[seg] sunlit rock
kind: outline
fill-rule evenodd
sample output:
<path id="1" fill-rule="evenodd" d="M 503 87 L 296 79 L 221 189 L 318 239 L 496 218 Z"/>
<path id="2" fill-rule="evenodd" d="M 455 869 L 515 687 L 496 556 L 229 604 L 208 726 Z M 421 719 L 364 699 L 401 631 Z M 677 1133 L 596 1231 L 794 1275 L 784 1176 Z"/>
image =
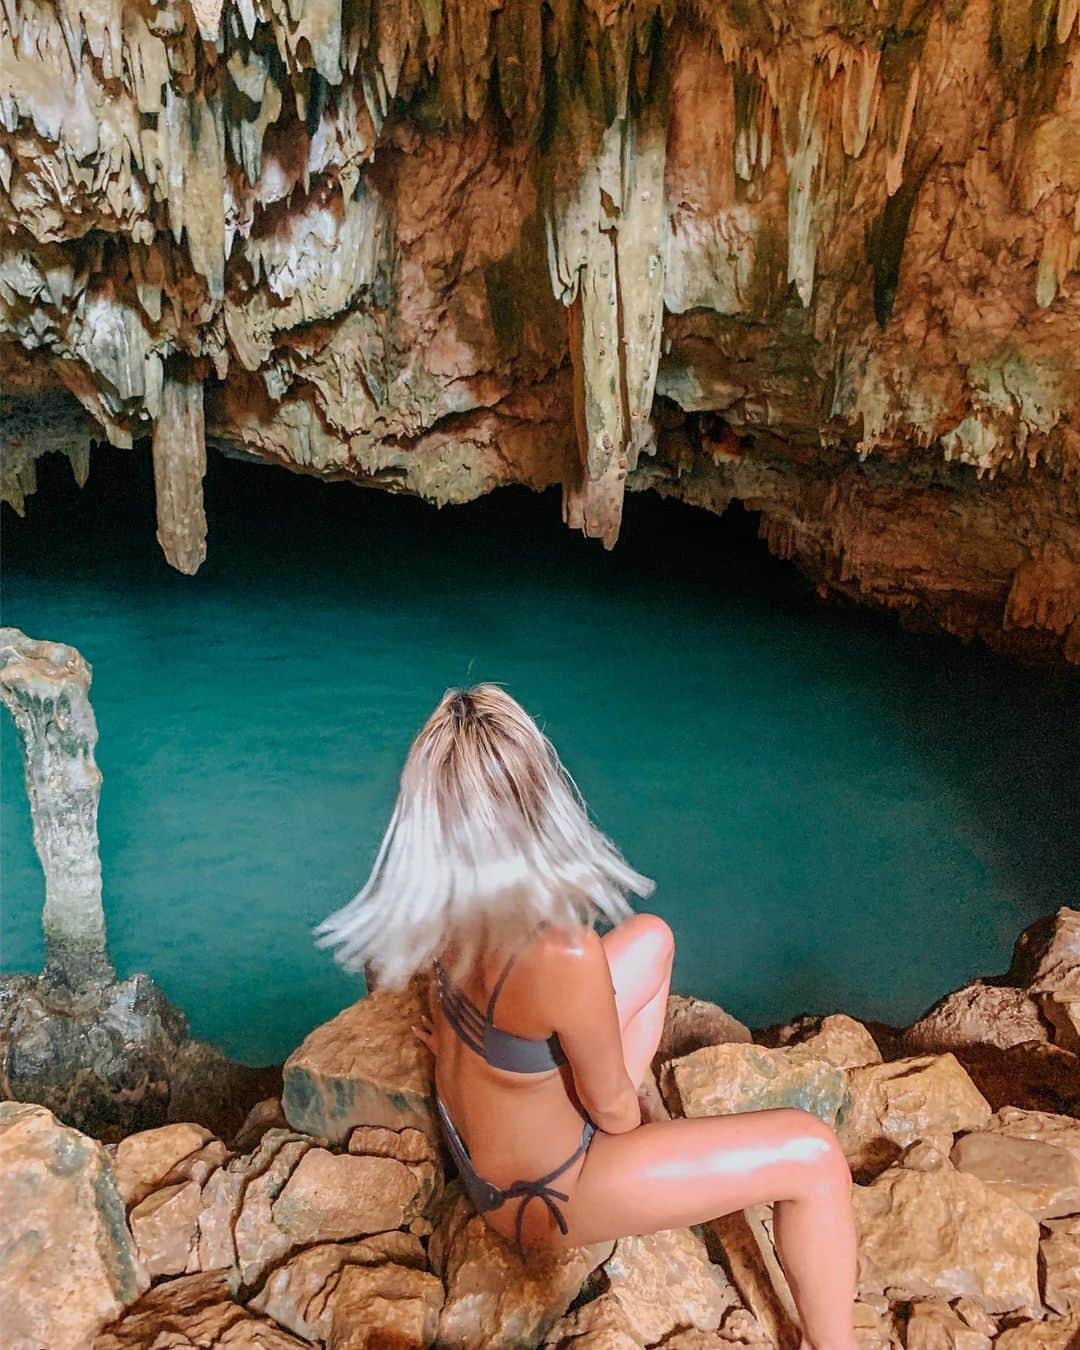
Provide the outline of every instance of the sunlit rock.
<path id="1" fill-rule="evenodd" d="M 1080 1215 L 1047 1221 L 1043 1226 L 1044 1235 L 1040 1244 L 1040 1261 L 1043 1271 L 1043 1294 L 1047 1306 L 1060 1314 L 1080 1313 Z"/>
<path id="2" fill-rule="evenodd" d="M 610 1296 L 622 1306 L 633 1334 L 645 1345 L 656 1344 L 678 1329 L 691 1328 L 709 1332 L 718 1328 L 727 1309 L 740 1303 L 737 1294 L 721 1268 L 709 1260 L 703 1240 L 689 1229 L 670 1229 L 651 1234 L 618 1239 L 614 1251 L 602 1267 Z"/>
<path id="3" fill-rule="evenodd" d="M 980 1177 L 987 1185 L 1014 1200 L 1038 1219 L 1080 1213 L 1080 1160 L 1065 1148 L 1036 1139 L 1009 1137 L 999 1133 L 975 1131 L 958 1138 L 952 1150 L 950 1159 L 959 1170 Z"/>
<path id="4" fill-rule="evenodd" d="M 769 1049 L 750 1044 L 731 1043 L 704 1047 L 671 1063 L 670 1080 L 676 1099 L 674 1105 L 686 1116 L 705 1116 L 782 1107 L 798 1107 L 812 1112 L 833 1125 L 845 1094 L 844 1072 L 800 1047 Z"/>
<path id="5" fill-rule="evenodd" d="M 974 1044 L 984 1044 L 1003 1048 L 1031 1041 L 1047 1041 L 1049 1034 L 1036 1002 L 1026 990 L 976 982 L 947 995 L 904 1033 L 904 1043 L 910 1053 L 940 1052 Z"/>
<path id="6" fill-rule="evenodd" d="M 113 1148 L 112 1155 L 117 1187 L 123 1201 L 129 1207 L 137 1204 L 153 1191 L 177 1165 L 197 1152 L 213 1139 L 209 1131 L 196 1124 L 178 1123 L 128 1135 Z"/>
<path id="7" fill-rule="evenodd" d="M 399 1227 L 421 1214 L 435 1189 L 435 1169 L 429 1162 L 409 1166 L 392 1158 L 348 1154 L 336 1155 L 318 1147 L 307 1151 L 273 1205 L 273 1222 L 299 1244 L 316 1240 L 340 1240 Z"/>

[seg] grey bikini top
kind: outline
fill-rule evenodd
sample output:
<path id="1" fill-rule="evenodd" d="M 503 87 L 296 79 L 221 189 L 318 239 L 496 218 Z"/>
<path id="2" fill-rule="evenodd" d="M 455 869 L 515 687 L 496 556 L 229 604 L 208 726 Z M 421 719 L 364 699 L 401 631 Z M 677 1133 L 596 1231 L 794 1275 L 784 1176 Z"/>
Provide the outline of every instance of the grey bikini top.
<path id="1" fill-rule="evenodd" d="M 495 1003 L 517 956 L 511 956 L 501 972 L 488 1002 L 486 1013 L 482 1014 L 469 997 L 448 974 L 437 958 L 433 962 L 439 999 L 445 1017 L 463 1042 L 493 1067 L 516 1072 L 529 1073 L 547 1071 L 566 1062 L 566 1057 L 556 1033 L 547 1038 L 528 1038 L 516 1035 L 496 1027 L 493 1022 Z"/>

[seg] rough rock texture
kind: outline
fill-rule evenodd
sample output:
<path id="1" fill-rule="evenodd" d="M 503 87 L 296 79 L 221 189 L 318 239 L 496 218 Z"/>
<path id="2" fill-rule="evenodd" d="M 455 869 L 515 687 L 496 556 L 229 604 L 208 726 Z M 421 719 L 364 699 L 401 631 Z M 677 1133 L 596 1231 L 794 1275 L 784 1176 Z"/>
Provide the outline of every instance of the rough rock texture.
<path id="1" fill-rule="evenodd" d="M 564 1313 L 590 1273 L 613 1253 L 613 1242 L 533 1256 L 526 1268 L 514 1246 L 496 1235 L 462 1195 L 446 1207 L 429 1245 L 433 1266 L 444 1282 L 447 1297 L 438 1322 L 438 1343 L 450 1347 L 507 1347 L 539 1343 Z"/>
<path id="2" fill-rule="evenodd" d="M 958 1170 L 980 1177 L 989 1187 L 1010 1198 L 1039 1220 L 1080 1213 L 1080 1160 L 1066 1149 L 1037 1139 L 1013 1138 L 998 1133 L 976 1131 L 967 1134 L 957 1141 L 949 1156 Z"/>
<path id="3" fill-rule="evenodd" d="M 977 981 L 946 996 L 904 1033 L 904 1043 L 911 1053 L 952 1050 L 973 1044 L 988 1044 L 1003 1048 L 1031 1041 L 1048 1041 L 1050 1037 L 1035 1000 L 1025 989 L 994 985 Z"/>
<path id="4" fill-rule="evenodd" d="M 283 1108 L 292 1127 L 340 1144 L 356 1126 L 378 1126 L 393 1129 L 418 1128 L 434 1139 L 437 1134 L 432 1095 L 431 1053 L 408 1031 L 426 1009 L 426 986 L 417 978 L 405 991 L 376 990 L 312 1032 L 284 1064 Z"/>
<path id="5" fill-rule="evenodd" d="M 859 1234 L 859 1295 L 888 1293 L 899 1300 L 937 1295 L 948 1300 L 963 1295 L 974 1299 L 989 1313 L 1025 1308 L 1033 1313 L 1039 1308 L 1037 1265 L 1039 1229 L 1037 1221 L 1012 1201 L 997 1194 L 979 1180 L 947 1165 L 926 1172 L 893 1165 L 867 1186 L 854 1187 L 854 1201 Z"/>
<path id="6" fill-rule="evenodd" d="M 93 1342 L 93 1350 L 163 1350 L 167 1347 L 171 1350 L 255 1350 L 304 1350 L 305 1344 L 264 1319 L 254 1315 L 232 1300 L 233 1290 L 224 1275 L 216 1273 L 192 1275 L 159 1285 L 144 1295 L 119 1324 L 109 1328 Z"/>
<path id="7" fill-rule="evenodd" d="M 11 1350 L 85 1350 L 97 1331 L 137 1298 L 149 1283 L 124 1222 L 124 1212 L 108 1155 L 100 1144 L 58 1123 L 48 1110 L 35 1105 L 2 1102 L 0 1106 L 0 1209 L 4 1234 L 0 1246 L 0 1304 L 3 1308 L 4 1344 Z"/>
<path id="8" fill-rule="evenodd" d="M 735 498 L 761 514 L 762 536 L 830 593 L 856 597 L 1028 657 L 1080 658 L 1079 374 L 1071 352 L 1079 322 L 1076 139 L 1080 118 L 1076 1 L 929 0 L 924 4 L 622 2 L 398 0 L 348 7 L 307 0 L 74 8 L 26 0 L 3 29 L 0 195 L 8 444 L 1 490 L 17 509 L 34 485 L 34 456 L 60 448 L 85 477 L 89 432 L 153 454 L 160 542 L 172 565 L 191 571 L 205 554 L 201 480 L 206 444 L 306 472 L 457 503 L 505 483 L 562 484 L 564 520 L 610 546 L 618 534 L 624 489 L 654 488 L 716 511 Z"/>
<path id="9" fill-rule="evenodd" d="M 631 1334 L 644 1346 L 660 1342 L 677 1330 L 687 1328 L 710 1331 L 718 1328 L 726 1311 L 739 1302 L 737 1294 L 720 1269 L 709 1260 L 704 1241 L 689 1229 L 672 1229 L 646 1235 L 621 1238 L 602 1268 L 608 1289 L 607 1295 L 621 1307 Z"/>
<path id="10" fill-rule="evenodd" d="M 332 1154 L 324 1149 L 309 1149 L 273 1205 L 273 1222 L 298 1243 L 319 1239 L 340 1240 L 397 1228 L 422 1214 L 435 1189 L 435 1170 L 431 1162 L 409 1166 L 392 1158 Z"/>
<path id="11" fill-rule="evenodd" d="M 783 1107 L 798 1107 L 813 1112 L 831 1125 L 845 1096 L 844 1072 L 799 1046 L 771 1050 L 753 1045 L 734 1043 L 704 1047 L 672 1062 L 664 1081 L 669 1081 L 674 1091 L 668 1093 L 668 1106 L 690 1117 Z"/>

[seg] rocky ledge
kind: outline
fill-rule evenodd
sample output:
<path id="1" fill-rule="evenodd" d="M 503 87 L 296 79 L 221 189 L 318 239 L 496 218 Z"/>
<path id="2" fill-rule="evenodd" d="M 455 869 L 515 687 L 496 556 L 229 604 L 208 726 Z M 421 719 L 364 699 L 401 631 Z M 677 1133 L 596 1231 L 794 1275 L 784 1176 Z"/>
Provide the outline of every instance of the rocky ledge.
<path id="1" fill-rule="evenodd" d="M 728 1345 L 787 1347 L 797 1342 L 790 1295 L 773 1250 L 768 1205 L 708 1223 L 540 1257 L 529 1266 L 475 1214 L 447 1165 L 431 1115 L 431 1056 L 408 1032 L 424 993 L 419 981 L 403 992 L 376 991 L 312 1034 L 285 1065 L 283 1100 L 262 1101 L 228 1145 L 196 1123 L 173 1123 L 105 1145 L 60 1123 L 44 1106 L 0 1104 L 0 1206 L 8 1233 L 0 1254 L 0 1293 L 11 1350 L 175 1350 L 289 1350 L 419 1346 L 701 1350 Z M 787 1105 L 806 1107 L 836 1127 L 852 1169 L 860 1251 L 857 1329 L 863 1350 L 1076 1350 L 1080 1335 L 1080 912 L 1063 908 L 1022 933 L 1009 972 L 955 990 L 908 1029 L 865 1025 L 839 1012 L 753 1033 L 714 1004 L 672 995 L 664 1036 L 641 1097 L 648 1116 L 705 1115 Z"/>

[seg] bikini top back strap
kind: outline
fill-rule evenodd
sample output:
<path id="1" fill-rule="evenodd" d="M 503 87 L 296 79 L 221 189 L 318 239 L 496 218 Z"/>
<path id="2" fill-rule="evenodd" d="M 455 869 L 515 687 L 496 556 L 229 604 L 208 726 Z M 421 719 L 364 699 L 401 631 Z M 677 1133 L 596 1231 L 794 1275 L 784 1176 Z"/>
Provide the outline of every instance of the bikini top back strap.
<path id="1" fill-rule="evenodd" d="M 499 975 L 488 1002 L 486 1014 L 486 1021 L 490 1027 L 493 1023 L 495 1005 L 507 977 L 517 958 L 515 953 L 508 960 Z"/>

